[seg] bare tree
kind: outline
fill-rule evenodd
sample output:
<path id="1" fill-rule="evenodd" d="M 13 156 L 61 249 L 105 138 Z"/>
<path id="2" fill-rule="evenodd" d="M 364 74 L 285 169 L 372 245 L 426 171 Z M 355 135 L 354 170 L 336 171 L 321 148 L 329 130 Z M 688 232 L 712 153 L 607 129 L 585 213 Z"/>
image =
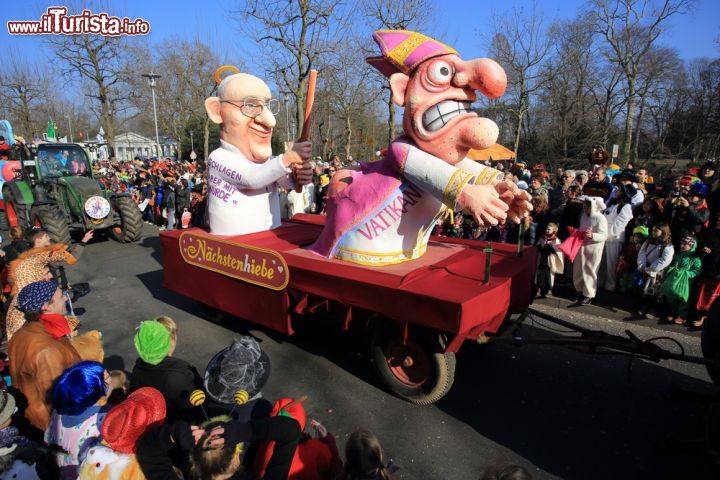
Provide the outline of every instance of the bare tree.
<path id="1" fill-rule="evenodd" d="M 276 79 L 280 87 L 289 91 L 294 98 L 295 116 L 298 127 L 303 124 L 304 101 L 309 71 L 322 63 L 322 56 L 334 51 L 336 43 L 344 37 L 345 23 L 339 12 L 340 0 L 246 0 L 240 11 L 242 18 L 242 28 L 260 45 L 267 63 L 263 67 L 268 75 Z"/>
<path id="2" fill-rule="evenodd" d="M 531 106 L 531 97 L 537 93 L 548 79 L 543 75 L 542 68 L 550 50 L 550 44 L 549 37 L 545 34 L 542 14 L 534 8 L 526 14 L 521 10 L 513 11 L 504 16 L 495 16 L 494 21 L 492 38 L 490 48 L 491 54 L 504 68 L 508 76 L 508 89 L 503 101 L 515 120 L 514 131 L 514 150 L 517 154 L 520 144 L 521 131 Z"/>
<path id="3" fill-rule="evenodd" d="M 125 58 L 124 41 L 119 37 L 105 37 L 97 35 L 68 35 L 48 37 L 47 41 L 53 50 L 59 66 L 65 74 L 74 75 L 85 85 L 85 94 L 96 101 L 97 113 L 101 124 L 105 131 L 108 143 L 112 144 L 115 136 L 118 116 L 124 113 L 129 106 L 128 102 L 131 92 L 127 90 L 124 78 L 127 74 Z"/>
<path id="4" fill-rule="evenodd" d="M 626 160 L 631 160 L 634 120 L 637 101 L 637 85 L 641 61 L 662 33 L 669 17 L 686 12 L 693 0 L 661 0 L 658 7 L 653 0 L 590 0 L 590 11 L 594 19 L 594 31 L 602 36 L 609 46 L 608 58 L 622 69 L 625 79 L 626 109 L 625 132 L 623 146 L 623 155 Z"/>
<path id="5" fill-rule="evenodd" d="M 405 30 L 420 30 L 425 31 L 428 27 L 434 11 L 434 5 L 428 0 L 408 0 L 404 1 L 390 0 L 363 0 L 362 5 L 362 11 L 371 28 L 376 29 Z M 373 79 L 380 84 L 385 92 L 388 115 L 387 125 L 388 129 L 388 144 L 396 137 L 395 126 L 395 108 L 387 79 L 378 72 L 373 70 Z M 369 48 L 373 50 L 372 55 L 376 55 L 374 45 Z"/>
<path id="6" fill-rule="evenodd" d="M 593 34 L 588 25 L 587 18 L 581 17 L 572 20 L 555 22 L 550 31 L 550 42 L 555 46 L 552 56 L 542 70 L 546 80 L 542 93 L 544 109 L 543 117 L 546 124 L 553 125 L 548 133 L 558 141 L 564 159 L 569 158 L 571 145 L 581 148 L 586 147 L 587 138 L 581 138 L 583 135 L 587 137 L 595 120 L 591 114 L 592 99 L 590 86 L 596 79 L 598 66 L 595 61 L 596 47 Z"/>
<path id="7" fill-rule="evenodd" d="M 373 98 L 369 95 L 365 80 L 369 74 L 371 67 L 365 63 L 360 51 L 353 48 L 351 44 L 356 42 L 350 38 L 348 44 L 340 48 L 332 57 L 332 67 L 327 68 L 327 85 L 332 99 L 331 103 L 344 125 L 344 142 L 346 159 L 351 153 L 351 145 L 353 137 L 353 121 L 358 118 L 361 110 L 373 102 Z"/>
<path id="8" fill-rule="evenodd" d="M 639 102 L 639 106 L 633 142 L 633 155 L 631 160 L 636 160 L 640 157 L 638 153 L 643 121 L 645 117 L 645 109 L 649 98 L 659 91 L 664 91 L 665 83 L 666 79 L 672 77 L 675 72 L 682 67 L 682 63 L 676 50 L 664 47 L 653 46 L 641 60 L 638 77 L 637 90 L 637 94 Z"/>
<path id="9" fill-rule="evenodd" d="M 0 74 L 0 101 L 7 111 L 9 117 L 15 121 L 17 131 L 27 136 L 39 131 L 40 123 L 32 121 L 34 111 L 49 100 L 49 83 L 46 76 L 41 73 L 38 69 L 23 61 L 11 54 Z"/>

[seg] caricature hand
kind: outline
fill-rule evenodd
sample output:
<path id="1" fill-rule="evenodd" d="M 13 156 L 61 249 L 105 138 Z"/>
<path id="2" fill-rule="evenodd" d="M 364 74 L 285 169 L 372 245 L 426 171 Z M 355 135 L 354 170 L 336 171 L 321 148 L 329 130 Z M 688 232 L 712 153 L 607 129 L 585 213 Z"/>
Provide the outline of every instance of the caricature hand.
<path id="1" fill-rule="evenodd" d="M 479 225 L 487 226 L 496 225 L 506 219 L 507 215 L 508 205 L 500 199 L 499 195 L 493 186 L 489 185 L 466 185 L 463 189 L 458 199 L 458 203 L 465 209 L 469 211 Z"/>
<path id="2" fill-rule="evenodd" d="M 312 145 L 310 141 L 297 141 L 293 144 L 292 151 L 293 151 L 299 154 L 301 158 L 305 161 L 309 160 L 312 150 Z"/>
<path id="3" fill-rule="evenodd" d="M 294 173 L 296 185 L 301 187 L 301 186 L 312 183 L 313 173 L 313 169 L 309 163 L 305 163 L 298 167 L 294 167 Z"/>
<path id="4" fill-rule="evenodd" d="M 294 168 L 292 169 L 298 168 L 303 165 L 304 162 L 302 158 L 298 153 L 293 150 L 284 153 L 282 159 L 283 165 L 287 168 Z"/>
<path id="5" fill-rule="evenodd" d="M 529 193 L 518 188 L 516 184 L 510 181 L 505 180 L 495 183 L 494 187 L 498 194 L 501 200 L 507 204 L 507 214 L 512 221 L 520 224 L 520 220 L 528 216 L 530 211 L 533 209 L 531 202 L 530 204 L 531 197 Z"/>

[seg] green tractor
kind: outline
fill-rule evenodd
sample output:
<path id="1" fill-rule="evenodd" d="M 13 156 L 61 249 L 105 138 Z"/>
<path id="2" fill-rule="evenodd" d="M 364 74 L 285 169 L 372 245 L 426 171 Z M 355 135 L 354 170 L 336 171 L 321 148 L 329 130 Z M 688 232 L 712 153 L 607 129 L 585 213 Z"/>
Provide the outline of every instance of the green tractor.
<path id="1" fill-rule="evenodd" d="M 21 167 L 13 181 L 5 182 L 2 188 L 6 227 L 20 226 L 24 228 L 35 226 L 44 228 L 55 242 L 71 244 L 70 230 L 74 228 L 86 230 L 106 230 L 116 240 L 123 243 L 135 242 L 140 238 L 143 228 L 142 213 L 129 195 L 107 191 L 101 182 L 93 178 L 91 166 L 86 152 L 80 145 L 61 143 L 44 143 L 39 145 L 35 160 L 22 160 Z"/>

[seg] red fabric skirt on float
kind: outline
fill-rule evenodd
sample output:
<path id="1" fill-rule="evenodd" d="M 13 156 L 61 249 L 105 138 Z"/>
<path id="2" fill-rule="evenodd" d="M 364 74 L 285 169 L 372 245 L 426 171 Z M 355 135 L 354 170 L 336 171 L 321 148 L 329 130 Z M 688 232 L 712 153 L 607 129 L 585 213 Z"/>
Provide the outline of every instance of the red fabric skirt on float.
<path id="1" fill-rule="evenodd" d="M 447 351 L 457 351 L 464 338 L 475 339 L 481 334 L 496 332 L 508 314 L 524 312 L 533 299 L 535 290 L 533 282 L 537 260 L 536 248 L 527 248 L 520 257 L 516 245 L 494 244 L 490 260 L 492 267 L 490 282 L 483 283 L 486 265 L 485 242 L 444 238 L 432 238 L 426 254 L 418 259 L 383 267 L 369 267 L 322 257 L 304 248 L 317 240 L 325 218 L 318 215 L 297 215 L 275 230 L 215 239 L 229 244 L 238 244 L 272 251 L 281 256 L 289 271 L 289 283 L 280 290 L 272 290 L 189 264 L 185 261 L 180 248 L 183 235 L 209 235 L 204 230 L 196 229 L 161 232 L 164 275 L 163 286 L 171 291 L 283 333 L 292 334 L 291 313 L 311 312 L 329 302 L 341 307 L 345 327 L 364 312 L 377 314 L 396 321 L 400 325 L 414 324 L 451 335 Z"/>

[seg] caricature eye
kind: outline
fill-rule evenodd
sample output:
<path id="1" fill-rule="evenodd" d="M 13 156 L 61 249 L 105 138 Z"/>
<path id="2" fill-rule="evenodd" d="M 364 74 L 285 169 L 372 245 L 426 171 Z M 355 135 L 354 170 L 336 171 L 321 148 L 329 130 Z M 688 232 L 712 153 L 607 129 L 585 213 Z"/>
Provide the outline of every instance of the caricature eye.
<path id="1" fill-rule="evenodd" d="M 428 77 L 433 83 L 438 84 L 445 84 L 449 83 L 451 79 L 454 72 L 451 66 L 447 62 L 443 61 L 437 61 L 429 67 L 428 73 Z"/>

